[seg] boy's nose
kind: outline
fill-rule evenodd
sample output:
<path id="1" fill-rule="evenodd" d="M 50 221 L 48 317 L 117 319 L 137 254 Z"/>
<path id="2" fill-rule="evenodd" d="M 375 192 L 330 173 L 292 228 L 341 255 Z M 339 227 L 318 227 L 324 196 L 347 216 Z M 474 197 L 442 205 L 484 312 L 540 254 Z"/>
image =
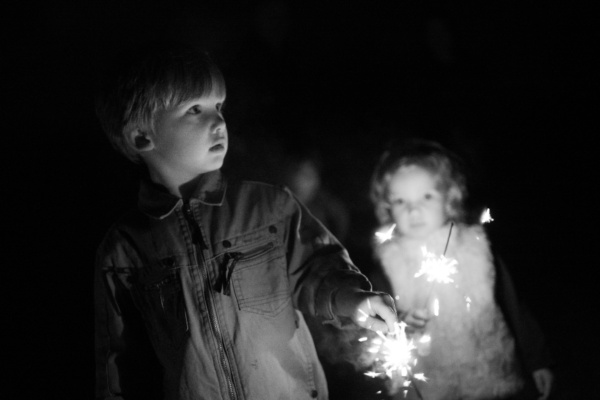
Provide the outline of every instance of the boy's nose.
<path id="1" fill-rule="evenodd" d="M 213 133 L 221 133 L 226 130 L 226 124 L 224 119 L 222 116 L 218 115 L 219 116 L 216 116 L 214 123 L 213 121 L 212 129 L 211 129 Z"/>
<path id="2" fill-rule="evenodd" d="M 216 128 L 212 130 L 212 134 L 220 138 L 222 138 L 226 136 L 226 130 L 225 125 L 220 126 L 214 127 Z"/>

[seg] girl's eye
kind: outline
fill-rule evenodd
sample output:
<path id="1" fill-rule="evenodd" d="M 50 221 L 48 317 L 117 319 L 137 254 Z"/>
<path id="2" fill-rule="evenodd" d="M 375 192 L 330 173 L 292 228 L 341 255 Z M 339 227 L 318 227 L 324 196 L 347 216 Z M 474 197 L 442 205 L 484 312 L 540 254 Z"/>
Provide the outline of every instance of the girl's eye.
<path id="1" fill-rule="evenodd" d="M 201 113 L 201 109 L 199 105 L 193 105 L 188 111 L 189 114 L 199 114 Z"/>
<path id="2" fill-rule="evenodd" d="M 430 193 L 428 193 L 424 195 L 424 197 L 426 200 L 430 200 L 433 199 L 433 195 Z"/>
<path id="3" fill-rule="evenodd" d="M 218 111 L 222 113 L 224 111 L 225 107 L 225 103 L 219 103 L 216 105 L 217 111 Z"/>

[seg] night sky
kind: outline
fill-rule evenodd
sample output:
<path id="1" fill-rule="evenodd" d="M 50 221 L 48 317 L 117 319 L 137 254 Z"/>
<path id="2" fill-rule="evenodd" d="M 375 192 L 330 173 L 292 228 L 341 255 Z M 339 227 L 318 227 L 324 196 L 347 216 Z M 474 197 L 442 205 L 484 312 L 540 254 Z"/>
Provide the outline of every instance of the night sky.
<path id="1" fill-rule="evenodd" d="M 591 117 L 598 105 L 597 64 L 593 56 L 598 50 L 598 29 L 586 22 L 585 13 L 559 2 L 531 5 L 524 2 L 440 1 L 347 2 L 343 1 L 222 1 L 206 2 L 102 2 L 57 3 L 43 8 L 22 6 L 15 14 L 17 23 L 6 38 L 14 44 L 3 63 L 12 67 L 6 76 L 17 129 L 3 132 L 20 143 L 5 149 L 18 187 L 8 192 L 15 206 L 8 210 L 21 268 L 27 272 L 15 318 L 25 318 L 17 335 L 42 334 L 31 348 L 33 356 L 18 359 L 24 369 L 39 364 L 44 393 L 62 393 L 64 398 L 81 398 L 81 393 L 91 393 L 93 383 L 92 274 L 95 249 L 111 222 L 137 199 L 136 170 L 110 148 L 93 113 L 93 95 L 97 78 L 108 60 L 123 48 L 149 39 L 169 37 L 194 42 L 208 50 L 223 71 L 228 85 L 227 119 L 231 143 L 225 169 L 243 177 L 275 182 L 274 172 L 289 152 L 300 147 L 318 150 L 322 160 L 324 185 L 347 205 L 352 215 L 351 237 L 346 243 L 358 266 L 367 269 L 370 259 L 364 248 L 375 223 L 367 196 L 369 178 L 378 156 L 391 138 L 419 136 L 440 141 L 464 157 L 473 172 L 472 201 L 490 207 L 495 221 L 488 227 L 492 238 L 503 253 L 519 291 L 543 326 L 558 364 L 560 391 L 568 398 L 593 398 L 600 375 L 598 344 L 598 286 L 594 277 L 600 240 L 592 229 L 597 216 L 595 156 L 598 125 Z M 40 302 L 27 300 L 32 292 L 41 294 L 45 310 L 39 318 Z M 60 379 L 46 374 L 60 365 Z"/>

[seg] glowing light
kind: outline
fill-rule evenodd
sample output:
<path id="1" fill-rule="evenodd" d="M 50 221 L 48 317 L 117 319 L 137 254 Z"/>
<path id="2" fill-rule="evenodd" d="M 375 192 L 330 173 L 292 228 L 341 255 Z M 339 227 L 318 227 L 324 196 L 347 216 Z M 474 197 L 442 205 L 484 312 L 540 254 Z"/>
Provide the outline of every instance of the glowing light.
<path id="1" fill-rule="evenodd" d="M 486 208 L 483 212 L 480 218 L 480 223 L 483 224 L 488 223 L 494 220 L 491 216 L 490 209 L 488 208 Z"/>
<path id="2" fill-rule="evenodd" d="M 432 308 L 433 313 L 435 316 L 439 316 L 439 307 L 440 309 L 439 302 L 439 301 L 436 297 L 433 302 Z"/>
<path id="3" fill-rule="evenodd" d="M 428 282 L 449 283 L 453 282 L 453 278 L 449 277 L 457 272 L 456 266 L 458 263 L 455 259 L 447 258 L 443 255 L 438 257 L 427 251 L 426 247 L 422 246 L 423 259 L 420 270 L 413 276 L 420 277 L 421 275 L 425 275 Z"/>
<path id="4" fill-rule="evenodd" d="M 358 311 L 359 311 L 361 315 L 359 315 L 357 319 L 361 322 L 365 322 L 369 316 L 369 314 L 364 311 L 363 310 L 359 308 Z"/>
<path id="5" fill-rule="evenodd" d="M 395 377 L 400 379 L 402 387 L 407 388 L 410 386 L 413 378 L 425 381 L 425 376 L 421 373 L 413 376 L 412 367 L 416 365 L 416 359 L 413 354 L 416 347 L 412 340 L 408 339 L 405 329 L 407 325 L 403 322 L 395 323 L 395 328 L 393 332 L 389 332 L 385 335 L 380 331 L 376 332 L 378 337 L 373 338 L 367 351 L 372 354 L 377 355 L 373 364 L 373 369 L 365 373 L 366 376 L 373 377 L 386 377 L 392 379 Z"/>
<path id="6" fill-rule="evenodd" d="M 425 382 L 429 379 L 422 373 L 417 373 L 413 375 L 415 379 L 417 379 Z"/>
<path id="7" fill-rule="evenodd" d="M 456 266 L 459 263 L 454 259 L 445 257 L 445 255 L 437 256 L 427 251 L 426 247 L 422 247 L 423 260 L 420 268 L 414 276 L 417 278 L 421 276 L 425 277 L 427 281 L 431 283 L 425 302 L 424 306 L 430 309 L 432 315 L 439 316 L 440 312 L 440 300 L 434 295 L 432 302 L 431 300 L 434 290 L 435 283 L 441 283 L 446 284 L 454 282 L 452 275 L 458 272 Z M 429 334 L 423 334 L 418 341 L 418 351 L 420 355 L 425 355 L 429 353 L 431 338 Z M 457 286 L 455 282 L 454 286 Z"/>
<path id="8" fill-rule="evenodd" d="M 393 224 L 389 229 L 381 231 L 375 233 L 375 235 L 379 243 L 383 243 L 389 240 L 393 237 L 393 233 L 396 226 L 396 224 Z"/>

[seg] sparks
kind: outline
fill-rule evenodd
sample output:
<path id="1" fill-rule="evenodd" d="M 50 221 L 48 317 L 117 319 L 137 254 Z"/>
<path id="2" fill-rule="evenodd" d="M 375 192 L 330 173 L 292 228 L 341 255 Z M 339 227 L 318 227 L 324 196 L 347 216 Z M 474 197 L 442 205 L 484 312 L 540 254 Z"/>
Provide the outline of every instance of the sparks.
<path id="1" fill-rule="evenodd" d="M 393 237 L 393 233 L 396 226 L 396 224 L 393 224 L 389 229 L 381 231 L 375 233 L 375 235 L 379 243 L 383 243 L 389 240 Z"/>
<path id="2" fill-rule="evenodd" d="M 439 303 L 439 299 L 435 298 L 433 302 L 432 309 L 432 311 L 435 316 L 439 316 L 439 311 L 440 307 Z"/>
<path id="3" fill-rule="evenodd" d="M 483 224 L 491 222 L 494 220 L 491 216 L 490 209 L 488 208 L 486 208 L 483 212 L 480 218 L 480 223 Z"/>
<path id="4" fill-rule="evenodd" d="M 369 314 L 364 311 L 363 310 L 359 308 L 358 310 L 360 314 L 357 319 L 361 322 L 365 322 L 369 316 Z"/>
<path id="5" fill-rule="evenodd" d="M 414 378 L 422 381 L 427 382 L 428 378 L 422 373 L 416 373 L 415 375 L 414 373 Z"/>
<path id="6" fill-rule="evenodd" d="M 465 302 L 467 310 L 468 311 L 470 311 L 471 307 L 472 300 L 470 300 L 472 299 L 468 296 L 463 297 L 465 298 Z"/>
<path id="7" fill-rule="evenodd" d="M 455 259 L 447 258 L 443 255 L 437 258 L 433 253 L 429 253 L 424 245 L 422 248 L 423 260 L 420 270 L 413 276 L 418 277 L 424 274 L 428 282 L 449 283 L 454 282 L 450 276 L 457 272 L 456 266 L 458 263 Z"/>
<path id="8" fill-rule="evenodd" d="M 400 377 L 403 387 L 408 388 L 413 378 L 425 381 L 425 377 L 422 373 L 413 375 L 412 371 L 412 367 L 416 365 L 416 359 L 413 354 L 416 347 L 412 340 L 408 339 L 405 329 L 407 325 L 404 321 L 395 324 L 395 328 L 393 332 L 384 334 L 380 331 L 375 332 L 379 335 L 371 340 L 368 352 L 377 356 L 373 366 L 373 370 L 366 372 L 365 375 L 371 377 L 386 377 L 392 379 L 395 377 Z"/>

